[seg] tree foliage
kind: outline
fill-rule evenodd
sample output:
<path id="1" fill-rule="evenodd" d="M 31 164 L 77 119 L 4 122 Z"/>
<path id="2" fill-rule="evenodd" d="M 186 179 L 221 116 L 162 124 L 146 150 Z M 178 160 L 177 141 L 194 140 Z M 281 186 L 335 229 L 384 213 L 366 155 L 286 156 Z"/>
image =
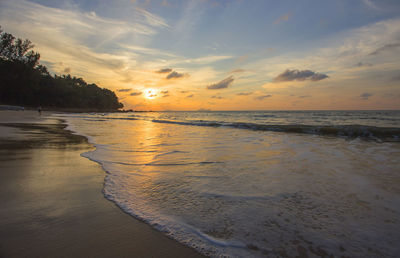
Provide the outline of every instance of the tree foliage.
<path id="1" fill-rule="evenodd" d="M 13 35 L 5 32 L 0 28 L 0 103 L 13 105 L 36 106 L 42 106 L 62 108 L 75 108 L 105 110 L 116 110 L 124 106 L 119 102 L 117 97 L 113 91 L 99 87 L 95 84 L 88 84 L 81 78 L 72 77 L 71 75 L 51 75 L 46 66 L 39 64 L 40 54 L 32 50 L 34 46 L 29 40 L 16 39 Z"/>

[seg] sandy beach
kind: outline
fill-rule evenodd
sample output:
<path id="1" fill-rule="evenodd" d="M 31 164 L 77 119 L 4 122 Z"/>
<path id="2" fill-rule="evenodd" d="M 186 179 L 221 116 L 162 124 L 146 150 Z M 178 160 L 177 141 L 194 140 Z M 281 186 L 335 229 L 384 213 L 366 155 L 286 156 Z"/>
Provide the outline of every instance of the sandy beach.
<path id="1" fill-rule="evenodd" d="M 93 148 L 84 137 L 70 134 L 59 120 L 49 117 L 50 113 L 44 112 L 40 117 L 36 111 L 0 111 L 0 250 L 0 257 L 201 257 L 197 252 L 176 242 L 142 222 L 135 219 L 122 211 L 113 203 L 105 199 L 102 193 L 105 173 L 98 164 L 80 156 L 80 154 Z"/>

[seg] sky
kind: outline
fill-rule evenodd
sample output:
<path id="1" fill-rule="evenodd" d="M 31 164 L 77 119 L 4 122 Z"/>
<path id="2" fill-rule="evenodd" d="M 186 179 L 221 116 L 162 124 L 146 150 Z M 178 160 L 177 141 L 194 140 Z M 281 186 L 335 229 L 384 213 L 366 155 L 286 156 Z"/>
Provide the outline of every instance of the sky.
<path id="1" fill-rule="evenodd" d="M 52 73 L 82 77 L 86 81 L 115 91 L 126 109 L 143 110 L 299 110 L 400 109 L 400 0 L 306 0 L 298 1 L 234 0 L 76 0 L 0 0 L 0 27 L 17 37 L 31 40 L 41 55 L 41 63 L 47 66 Z"/>

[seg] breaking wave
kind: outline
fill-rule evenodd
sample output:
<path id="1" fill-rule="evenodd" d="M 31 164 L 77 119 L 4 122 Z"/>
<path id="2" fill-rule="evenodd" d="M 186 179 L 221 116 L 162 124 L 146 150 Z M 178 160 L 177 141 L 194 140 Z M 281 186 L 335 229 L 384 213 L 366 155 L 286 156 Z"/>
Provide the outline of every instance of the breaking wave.
<path id="1" fill-rule="evenodd" d="M 334 136 L 354 138 L 360 138 L 384 141 L 400 142 L 400 128 L 388 127 L 381 127 L 361 125 L 331 125 L 327 126 L 305 125 L 272 125 L 252 123 L 234 122 L 199 121 L 191 121 L 189 122 L 183 121 L 163 120 L 155 119 L 151 122 L 160 123 L 165 123 L 183 125 L 198 126 L 221 127 L 225 127 L 263 131 L 268 131 L 290 133 L 295 133 L 319 135 Z"/>

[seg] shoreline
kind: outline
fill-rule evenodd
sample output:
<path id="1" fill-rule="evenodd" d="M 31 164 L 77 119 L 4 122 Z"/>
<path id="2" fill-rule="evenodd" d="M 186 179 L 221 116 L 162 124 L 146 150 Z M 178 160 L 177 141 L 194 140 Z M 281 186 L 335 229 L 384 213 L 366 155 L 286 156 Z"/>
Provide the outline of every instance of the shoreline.
<path id="1" fill-rule="evenodd" d="M 1 155 L 0 170 L 0 257 L 73 257 L 77 256 L 120 257 L 132 256 L 139 257 L 204 257 L 193 249 L 183 245 L 123 211 L 114 203 L 106 199 L 102 192 L 104 182 L 105 172 L 99 164 L 80 156 L 83 152 L 93 149 L 86 137 L 74 134 L 70 131 L 65 130 L 66 124 L 55 118 L 49 118 L 50 112 L 45 112 L 39 117 L 36 111 L 0 111 L 0 151 Z"/>

